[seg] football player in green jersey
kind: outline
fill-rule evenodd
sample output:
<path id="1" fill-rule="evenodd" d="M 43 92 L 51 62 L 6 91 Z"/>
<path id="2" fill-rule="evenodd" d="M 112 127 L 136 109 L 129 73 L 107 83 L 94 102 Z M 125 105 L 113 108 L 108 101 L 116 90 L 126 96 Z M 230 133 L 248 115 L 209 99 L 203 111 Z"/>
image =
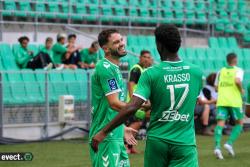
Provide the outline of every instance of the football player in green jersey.
<path id="1" fill-rule="evenodd" d="M 91 110 L 92 121 L 89 135 L 90 139 L 96 134 L 117 115 L 118 108 L 125 106 L 126 103 L 122 102 L 125 100 L 124 85 L 121 73 L 118 66 L 120 58 L 126 55 L 125 44 L 121 35 L 117 30 L 113 29 L 109 29 L 101 32 L 98 37 L 98 41 L 100 46 L 105 52 L 105 58 L 99 61 L 96 65 L 96 67 L 91 79 L 92 95 L 92 112 Z M 132 144 L 137 144 L 133 134 L 136 131 L 131 128 L 125 127 L 121 125 L 110 132 L 106 139 L 100 143 L 99 148 L 99 152 L 95 153 L 90 146 L 90 153 L 93 167 L 102 167 L 100 166 L 108 167 L 128 167 L 130 166 L 127 153 L 124 144 L 124 136 L 127 143 Z M 124 133 L 124 128 L 125 130 L 125 136 Z"/>
<path id="2" fill-rule="evenodd" d="M 194 167 L 198 166 L 198 162 L 195 137 L 194 124 L 194 110 L 198 95 L 202 87 L 202 71 L 196 66 L 182 61 L 177 54 L 178 50 L 181 45 L 181 39 L 178 29 L 173 25 L 162 25 L 156 28 L 155 33 L 157 49 L 161 57 L 161 62 L 158 64 L 146 70 L 141 76 L 137 87 L 130 102 L 125 107 L 119 108 L 120 112 L 113 120 L 92 139 L 92 148 L 97 151 L 99 144 L 110 132 L 112 130 L 124 122 L 130 115 L 134 114 L 136 110 L 140 108 L 143 103 L 148 99 L 150 100 L 152 106 L 150 118 L 150 123 L 148 128 L 146 146 L 144 158 L 144 167 L 165 167 L 169 166 L 174 167 Z"/>

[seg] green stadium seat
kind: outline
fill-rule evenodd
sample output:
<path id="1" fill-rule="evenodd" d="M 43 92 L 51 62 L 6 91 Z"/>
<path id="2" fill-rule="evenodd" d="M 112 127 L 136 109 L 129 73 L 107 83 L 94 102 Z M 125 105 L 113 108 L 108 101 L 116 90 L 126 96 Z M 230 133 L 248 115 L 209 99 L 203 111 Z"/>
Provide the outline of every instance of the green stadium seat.
<path id="1" fill-rule="evenodd" d="M 216 38 L 218 39 L 219 47 L 222 48 L 228 48 L 228 44 L 226 38 L 222 37 L 218 37 L 220 38 Z"/>
<path id="2" fill-rule="evenodd" d="M 123 6 L 127 6 L 128 5 L 127 1 L 123 0 L 117 0 L 117 4 Z"/>
<path id="3" fill-rule="evenodd" d="M 188 11 L 193 11 L 193 10 L 195 6 L 194 5 L 194 1 L 193 0 L 189 0 L 184 2 L 185 6 L 185 9 Z"/>
<path id="4" fill-rule="evenodd" d="M 142 23 L 147 23 L 152 22 L 153 19 L 150 19 L 150 15 L 148 9 L 149 8 L 140 8 L 139 11 L 139 17 L 140 17 L 137 22 Z"/>
<path id="5" fill-rule="evenodd" d="M 90 5 L 89 8 L 89 17 L 88 15 L 86 19 L 89 21 L 97 21 L 97 18 L 99 13 L 98 10 L 99 12 L 98 7 L 97 5 Z"/>
<path id="6" fill-rule="evenodd" d="M 249 43 L 250 41 L 250 32 L 243 35 L 245 36 L 243 37 L 244 41 Z"/>
<path id="7" fill-rule="evenodd" d="M 238 48 L 238 45 L 236 39 L 234 37 L 230 37 L 228 38 L 227 39 L 227 43 L 228 47 L 233 48 Z"/>
<path id="8" fill-rule="evenodd" d="M 214 48 L 218 48 L 219 46 L 219 44 L 217 38 L 213 37 L 210 37 L 208 41 L 209 45 L 209 47 Z"/>
<path id="9" fill-rule="evenodd" d="M 4 9 L 2 13 L 4 17 L 5 16 L 13 16 L 16 11 L 16 5 L 14 0 L 9 0 L 7 1 L 2 1 L 4 2 L 3 5 L 3 9 Z"/>
<path id="10" fill-rule="evenodd" d="M 69 93 L 75 96 L 76 98 L 76 100 L 85 101 L 87 100 L 88 94 L 87 89 L 88 87 L 87 78 L 88 80 L 86 71 L 82 70 L 76 70 L 75 74 L 76 78 L 77 81 L 79 81 L 74 83 L 76 84 L 72 84 L 69 88 L 68 86 L 69 92 Z"/>
<path id="11" fill-rule="evenodd" d="M 55 19 L 60 15 L 58 15 L 60 11 L 59 12 L 59 8 L 58 3 L 54 2 L 50 2 L 49 4 L 48 2 L 48 10 L 45 14 L 45 17 L 48 19 Z"/>
<path id="12" fill-rule="evenodd" d="M 69 15 L 71 17 L 72 12 L 73 14 L 73 7 L 74 6 L 70 5 L 70 8 L 68 2 L 65 2 L 61 4 L 62 12 L 57 16 L 61 19 L 67 20 L 68 18 Z"/>
<path id="13" fill-rule="evenodd" d="M 136 36 L 132 35 L 128 35 L 127 38 L 127 45 L 130 46 L 134 46 L 138 45 L 138 41 Z"/>
<path id="14" fill-rule="evenodd" d="M 177 11 L 184 9 L 183 8 L 183 2 L 181 1 L 173 1 L 173 9 Z"/>
<path id="15" fill-rule="evenodd" d="M 31 8 L 30 3 L 29 1 L 21 1 L 17 3 L 19 3 L 19 11 L 16 11 L 15 15 L 19 17 L 25 17 L 29 16 L 33 17 L 35 16 L 35 12 L 34 14 Z"/>
<path id="16" fill-rule="evenodd" d="M 101 8 L 102 14 L 102 16 L 100 18 L 102 22 L 109 22 L 114 19 L 112 18 L 114 15 L 112 10 L 112 6 L 106 5 Z"/>
<path id="17" fill-rule="evenodd" d="M 237 5 L 235 1 L 233 0 L 228 0 L 227 6 L 227 10 L 232 13 L 233 12 L 237 10 Z"/>
<path id="18" fill-rule="evenodd" d="M 169 10 L 165 9 L 166 10 L 162 10 L 161 13 L 161 20 L 162 18 L 161 22 L 164 23 L 172 23 L 174 21 L 173 12 Z"/>
<path id="19" fill-rule="evenodd" d="M 29 69 L 23 69 L 25 70 L 21 70 L 21 75 L 23 79 L 23 81 L 28 82 L 36 82 L 36 77 L 33 70 Z"/>
<path id="20" fill-rule="evenodd" d="M 10 84 L 9 82 L 4 82 L 3 87 L 3 103 L 6 104 L 12 104 L 13 102 L 13 98 L 11 89 Z"/>
<path id="21" fill-rule="evenodd" d="M 195 52 L 196 56 L 194 56 L 198 59 L 196 60 L 202 60 L 207 59 L 206 54 L 206 49 L 202 48 L 197 48 L 195 49 L 196 53 Z"/>
<path id="22" fill-rule="evenodd" d="M 161 5 L 164 9 L 168 10 L 172 8 L 172 1 L 170 0 L 161 0 L 160 3 L 161 1 Z"/>
<path id="23" fill-rule="evenodd" d="M 46 7 L 44 2 L 41 2 L 37 1 L 35 5 L 36 16 L 40 18 L 44 17 L 44 13 L 46 12 Z"/>
<path id="24" fill-rule="evenodd" d="M 206 24 L 207 23 L 207 19 L 205 13 L 203 12 L 199 12 L 195 15 L 197 15 L 196 22 L 198 24 Z"/>
<path id="25" fill-rule="evenodd" d="M 141 4 L 140 0 L 132 0 L 130 1 L 129 2 L 129 6 L 136 7 L 140 7 L 144 5 L 145 4 Z"/>
<path id="26" fill-rule="evenodd" d="M 238 4 L 238 12 L 241 14 L 246 14 L 247 9 L 248 11 L 247 7 L 247 3 L 244 1 L 239 1 Z"/>
<path id="27" fill-rule="evenodd" d="M 115 17 L 112 18 L 113 22 L 117 22 L 115 23 L 120 22 L 127 22 L 128 20 L 128 18 L 126 16 L 125 9 L 121 6 L 119 7 L 114 8 L 114 13 Z"/>
<path id="28" fill-rule="evenodd" d="M 44 103 L 45 101 L 45 99 L 42 94 L 40 88 L 41 88 L 38 83 L 34 82 L 27 81 L 23 84 L 25 85 L 25 89 L 27 97 L 28 104 L 29 103 Z"/>
<path id="29" fill-rule="evenodd" d="M 19 68 L 16 63 L 15 58 L 13 55 L 9 44 L 5 44 L 3 43 L 1 44 L 0 45 L 0 55 L 2 64 L 4 68 L 4 69 L 9 70 L 15 70 L 19 69 Z"/>
<path id="30" fill-rule="evenodd" d="M 242 53 L 243 52 L 244 59 L 249 62 L 250 60 L 250 49 L 243 49 Z"/>
<path id="31" fill-rule="evenodd" d="M 78 3 L 76 6 L 76 10 L 75 11 L 77 12 L 73 13 L 72 12 L 71 18 L 74 20 L 83 20 L 86 16 L 83 15 L 87 15 L 87 10 L 84 3 Z"/>
<path id="32" fill-rule="evenodd" d="M 10 82 L 10 86 L 13 97 L 13 103 L 22 105 L 28 103 L 29 103 L 29 101 L 27 97 L 27 94 L 26 94 L 24 82 Z"/>
<path id="33" fill-rule="evenodd" d="M 184 16 L 183 11 L 179 10 L 175 11 L 175 18 L 173 22 L 176 24 L 181 25 L 183 24 L 183 21 L 185 17 Z"/>
<path id="34" fill-rule="evenodd" d="M 129 17 L 130 21 L 135 22 L 136 22 L 137 24 L 138 20 L 140 20 L 138 10 L 136 8 L 132 7 L 130 8 L 129 9 Z"/>
<path id="35" fill-rule="evenodd" d="M 204 11 L 206 9 L 206 5 L 204 0 L 197 0 L 196 2 L 195 9 L 197 12 Z"/>
<path id="36" fill-rule="evenodd" d="M 192 25 L 196 23 L 196 19 L 194 11 L 187 11 L 186 14 L 186 24 L 188 25 Z"/>

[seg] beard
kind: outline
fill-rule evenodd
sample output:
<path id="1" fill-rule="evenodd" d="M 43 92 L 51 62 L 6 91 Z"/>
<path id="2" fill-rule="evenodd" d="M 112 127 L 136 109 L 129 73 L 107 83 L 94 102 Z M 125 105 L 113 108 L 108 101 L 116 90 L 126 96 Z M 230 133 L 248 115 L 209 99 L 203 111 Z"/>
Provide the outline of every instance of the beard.
<path id="1" fill-rule="evenodd" d="M 122 57 L 126 56 L 127 55 L 127 51 L 126 50 L 122 51 L 119 51 L 118 47 L 116 50 L 114 50 L 110 49 L 110 52 L 112 56 L 121 58 Z"/>

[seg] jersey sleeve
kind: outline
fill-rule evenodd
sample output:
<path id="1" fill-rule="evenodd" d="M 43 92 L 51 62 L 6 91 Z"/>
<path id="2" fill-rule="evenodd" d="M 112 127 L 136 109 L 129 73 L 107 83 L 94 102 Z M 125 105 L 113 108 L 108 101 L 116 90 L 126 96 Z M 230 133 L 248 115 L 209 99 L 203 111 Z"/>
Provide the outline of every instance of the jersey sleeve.
<path id="1" fill-rule="evenodd" d="M 217 86 L 218 86 L 219 82 L 219 79 L 220 73 L 219 71 L 216 75 L 216 77 L 214 85 Z"/>
<path id="2" fill-rule="evenodd" d="M 151 83 L 150 78 L 147 72 L 146 72 L 142 73 L 142 74 L 138 82 L 137 88 L 136 89 L 134 93 L 133 94 L 133 95 L 138 97 L 144 100 L 145 101 L 147 101 L 149 99 L 151 91 Z"/>
<path id="3" fill-rule="evenodd" d="M 135 82 L 137 84 L 140 77 L 141 73 L 139 69 L 140 68 L 133 68 L 130 73 L 130 76 L 129 81 L 131 82 Z"/>
<path id="4" fill-rule="evenodd" d="M 104 69 L 100 68 L 99 77 L 102 89 L 103 89 L 105 96 L 106 96 L 116 93 L 121 92 L 121 88 L 120 88 L 116 78 L 115 77 L 115 76 L 112 71 L 113 70 L 108 69 Z"/>
<path id="5" fill-rule="evenodd" d="M 250 106 L 250 82 L 247 87 L 247 104 L 249 104 Z"/>
<path id="6" fill-rule="evenodd" d="M 236 73 L 236 78 L 239 78 L 241 82 L 243 81 L 244 71 L 241 69 L 239 67 Z"/>

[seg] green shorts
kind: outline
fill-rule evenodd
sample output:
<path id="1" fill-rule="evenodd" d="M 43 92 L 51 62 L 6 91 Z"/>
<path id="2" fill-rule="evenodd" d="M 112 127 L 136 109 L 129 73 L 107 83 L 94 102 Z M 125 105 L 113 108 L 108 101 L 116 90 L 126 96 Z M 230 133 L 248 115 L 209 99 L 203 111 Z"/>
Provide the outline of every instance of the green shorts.
<path id="1" fill-rule="evenodd" d="M 98 152 L 96 153 L 93 151 L 91 147 L 90 148 L 90 155 L 93 167 L 130 167 L 130 163 L 128 157 L 125 146 L 123 141 L 105 141 L 101 143 L 100 143 L 98 148 Z"/>
<path id="2" fill-rule="evenodd" d="M 151 138 L 146 140 L 146 147 L 144 157 L 144 167 L 199 167 L 198 162 L 196 146 L 178 145 L 170 144 L 166 142 L 159 139 Z"/>
<path id="3" fill-rule="evenodd" d="M 216 119 L 219 120 L 227 120 L 229 117 L 229 115 L 234 116 L 232 117 L 236 120 L 242 120 L 244 118 L 244 114 L 242 108 L 238 107 L 228 107 L 218 106 L 217 108 Z"/>

